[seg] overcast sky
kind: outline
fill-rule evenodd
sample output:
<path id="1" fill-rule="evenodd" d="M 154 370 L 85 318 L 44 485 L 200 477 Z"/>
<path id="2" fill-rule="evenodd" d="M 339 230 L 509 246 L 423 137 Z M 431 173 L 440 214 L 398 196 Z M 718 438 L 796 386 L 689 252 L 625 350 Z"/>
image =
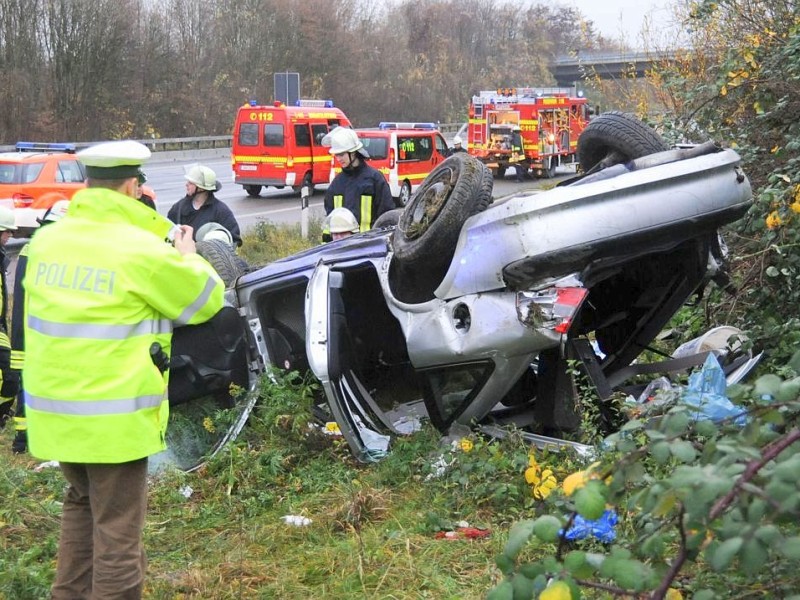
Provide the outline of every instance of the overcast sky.
<path id="1" fill-rule="evenodd" d="M 647 15 L 659 30 L 663 24 L 672 18 L 669 7 L 674 3 L 670 0 L 569 0 L 554 0 L 559 4 L 572 6 L 579 10 L 586 18 L 594 22 L 597 31 L 607 38 L 614 40 L 622 39 L 635 47 L 639 46 L 639 36 Z"/>

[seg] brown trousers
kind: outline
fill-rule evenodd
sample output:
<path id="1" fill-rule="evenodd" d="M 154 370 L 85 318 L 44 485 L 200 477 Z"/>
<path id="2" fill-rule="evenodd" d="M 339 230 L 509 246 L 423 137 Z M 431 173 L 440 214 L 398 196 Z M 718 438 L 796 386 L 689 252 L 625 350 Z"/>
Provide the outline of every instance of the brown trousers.
<path id="1" fill-rule="evenodd" d="M 61 463 L 60 467 L 69 485 L 64 501 L 59 544 L 56 577 L 52 590 L 52 600 L 139 600 L 142 594 L 146 561 L 142 538 L 147 502 L 147 457 L 135 461 L 119 464 L 89 464 Z"/>

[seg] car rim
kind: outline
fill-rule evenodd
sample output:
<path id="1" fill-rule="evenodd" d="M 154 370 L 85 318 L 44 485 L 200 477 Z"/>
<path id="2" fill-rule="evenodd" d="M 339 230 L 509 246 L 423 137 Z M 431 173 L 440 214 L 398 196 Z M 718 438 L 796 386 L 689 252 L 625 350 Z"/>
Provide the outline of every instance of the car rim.
<path id="1" fill-rule="evenodd" d="M 449 197 L 457 177 L 456 173 L 451 169 L 441 170 L 434 180 L 417 193 L 410 217 L 410 222 L 405 234 L 408 239 L 420 238 L 436 218 Z"/>

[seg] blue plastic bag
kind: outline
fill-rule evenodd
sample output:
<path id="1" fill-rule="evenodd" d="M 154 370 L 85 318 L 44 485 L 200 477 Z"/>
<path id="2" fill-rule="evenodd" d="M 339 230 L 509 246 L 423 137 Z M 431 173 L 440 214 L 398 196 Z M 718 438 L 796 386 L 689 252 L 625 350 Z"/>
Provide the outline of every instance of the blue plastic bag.
<path id="1" fill-rule="evenodd" d="M 616 538 L 615 526 L 618 521 L 618 514 L 613 510 L 610 509 L 605 511 L 599 519 L 595 520 L 588 520 L 579 515 L 576 515 L 572 525 L 564 535 L 563 528 L 560 532 L 566 539 L 572 541 L 581 540 L 592 535 L 604 543 L 612 543 Z"/>
<path id="2" fill-rule="evenodd" d="M 732 418 L 737 425 L 744 425 L 747 421 L 745 411 L 740 407 L 735 406 L 726 395 L 727 382 L 725 374 L 714 354 L 710 353 L 706 359 L 702 369 L 694 373 L 690 376 L 687 388 L 681 396 L 681 401 L 693 408 L 698 409 L 692 415 L 695 420 L 712 420 L 716 422 Z"/>

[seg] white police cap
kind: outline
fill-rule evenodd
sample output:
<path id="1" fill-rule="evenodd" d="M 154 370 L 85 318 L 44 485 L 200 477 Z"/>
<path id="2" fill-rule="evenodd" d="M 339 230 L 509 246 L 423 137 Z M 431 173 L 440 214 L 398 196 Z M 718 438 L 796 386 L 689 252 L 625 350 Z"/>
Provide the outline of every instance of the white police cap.
<path id="1" fill-rule="evenodd" d="M 150 150 L 144 145 L 138 142 L 129 140 L 100 143 L 78 152 L 77 156 L 86 167 L 88 177 L 96 179 L 123 179 L 131 177 L 137 177 L 141 166 L 151 155 Z"/>

